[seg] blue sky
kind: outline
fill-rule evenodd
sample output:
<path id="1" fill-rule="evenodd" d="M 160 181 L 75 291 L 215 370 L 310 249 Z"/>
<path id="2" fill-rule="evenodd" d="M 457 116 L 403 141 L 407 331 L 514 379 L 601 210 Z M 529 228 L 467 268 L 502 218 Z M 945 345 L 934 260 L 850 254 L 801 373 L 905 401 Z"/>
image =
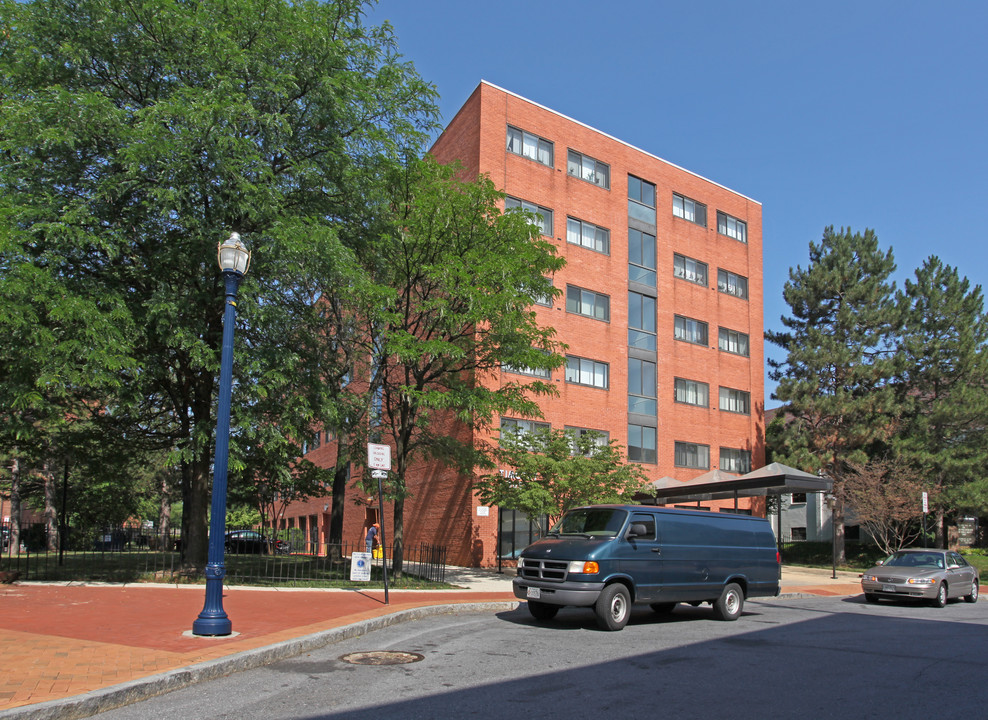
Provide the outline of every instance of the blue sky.
<path id="1" fill-rule="evenodd" d="M 807 265 L 809 242 L 819 240 L 826 225 L 875 230 L 883 247 L 892 247 L 898 265 L 897 286 L 934 253 L 979 286 L 988 280 L 988 45 L 988 3 L 869 0 L 827 2 L 694 0 L 663 1 L 505 0 L 495 4 L 455 0 L 380 0 L 369 20 L 393 23 L 403 55 L 439 90 L 444 121 L 449 121 L 482 78 L 762 202 L 766 328 L 781 329 L 780 316 L 789 314 L 781 293 L 790 268 Z M 769 398 L 774 384 L 766 382 L 766 407 L 779 405 Z M 778 348 L 766 344 L 766 355 L 781 358 Z"/>

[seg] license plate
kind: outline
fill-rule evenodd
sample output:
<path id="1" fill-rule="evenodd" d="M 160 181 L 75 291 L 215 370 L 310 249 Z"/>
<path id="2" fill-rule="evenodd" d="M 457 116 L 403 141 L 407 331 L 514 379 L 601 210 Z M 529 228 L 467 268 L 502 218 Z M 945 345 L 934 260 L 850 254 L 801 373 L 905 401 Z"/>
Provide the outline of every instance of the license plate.
<path id="1" fill-rule="evenodd" d="M 541 599 L 541 592 L 540 588 L 528 587 L 527 590 L 526 597 L 532 599 Z"/>
<path id="2" fill-rule="evenodd" d="M 896 587 L 893 585 L 887 585 L 887 584 L 882 586 L 882 592 L 891 593 L 897 592 L 896 591 Z"/>

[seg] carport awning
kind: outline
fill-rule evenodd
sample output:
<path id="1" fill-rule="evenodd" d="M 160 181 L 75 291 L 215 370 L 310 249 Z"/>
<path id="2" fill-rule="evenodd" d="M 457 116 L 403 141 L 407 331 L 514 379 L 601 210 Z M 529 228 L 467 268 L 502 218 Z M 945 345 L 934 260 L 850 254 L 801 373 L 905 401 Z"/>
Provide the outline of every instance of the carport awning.
<path id="1" fill-rule="evenodd" d="M 795 492 L 826 492 L 832 490 L 832 481 L 779 463 L 773 463 L 741 476 L 715 470 L 685 482 L 673 481 L 667 477 L 655 482 L 651 491 L 637 494 L 634 498 L 640 502 L 657 502 L 673 500 L 694 501 L 736 498 L 740 496 L 757 496 L 785 494 Z"/>

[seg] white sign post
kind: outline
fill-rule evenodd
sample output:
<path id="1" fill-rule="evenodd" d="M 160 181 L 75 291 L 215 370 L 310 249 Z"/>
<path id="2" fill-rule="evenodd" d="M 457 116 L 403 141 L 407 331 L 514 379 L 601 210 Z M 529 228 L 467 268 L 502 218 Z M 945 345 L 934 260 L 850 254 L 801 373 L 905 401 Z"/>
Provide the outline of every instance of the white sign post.
<path id="1" fill-rule="evenodd" d="M 372 557 L 370 553 L 362 552 L 353 552 L 351 560 L 351 565 L 350 580 L 356 582 L 366 582 L 371 580 L 371 565 Z"/>
<path id="2" fill-rule="evenodd" d="M 376 470 L 391 470 L 391 450 L 390 446 L 383 444 L 368 443 L 368 468 Z"/>

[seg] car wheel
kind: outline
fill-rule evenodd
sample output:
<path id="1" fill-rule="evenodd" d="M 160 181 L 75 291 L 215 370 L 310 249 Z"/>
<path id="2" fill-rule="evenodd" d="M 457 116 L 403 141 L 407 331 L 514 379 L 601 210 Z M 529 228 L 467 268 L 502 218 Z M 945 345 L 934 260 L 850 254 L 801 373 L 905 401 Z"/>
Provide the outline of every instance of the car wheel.
<path id="1" fill-rule="evenodd" d="M 660 614 L 667 614 L 673 611 L 677 604 L 678 603 L 672 602 L 665 602 L 661 603 L 654 603 L 649 606 L 655 613 Z"/>
<path id="2" fill-rule="evenodd" d="M 937 594 L 931 605 L 935 607 L 942 608 L 946 606 L 948 596 L 946 583 L 941 583 L 938 588 Z"/>
<path id="3" fill-rule="evenodd" d="M 620 583 L 615 583 L 605 587 L 597 599 L 595 606 L 595 613 L 598 624 L 603 630 L 614 631 L 620 630 L 627 624 L 630 614 L 630 596 L 626 587 Z"/>
<path id="4" fill-rule="evenodd" d="M 879 601 L 879 597 L 872 593 L 865 593 L 864 595 L 866 602 L 873 604 L 877 604 Z"/>
<path id="5" fill-rule="evenodd" d="M 535 620 L 546 621 L 553 619 L 559 610 L 559 606 L 532 601 L 527 602 L 529 612 Z"/>
<path id="6" fill-rule="evenodd" d="M 977 580 L 974 580 L 972 584 L 971 591 L 968 595 L 964 596 L 965 602 L 972 603 L 976 603 L 978 599 L 979 593 L 979 585 Z"/>
<path id="7" fill-rule="evenodd" d="M 719 598 L 714 602 L 713 607 L 714 615 L 718 620 L 731 621 L 736 620 L 741 614 L 744 600 L 742 591 L 739 585 L 735 583 L 729 583 L 724 589 Z"/>

